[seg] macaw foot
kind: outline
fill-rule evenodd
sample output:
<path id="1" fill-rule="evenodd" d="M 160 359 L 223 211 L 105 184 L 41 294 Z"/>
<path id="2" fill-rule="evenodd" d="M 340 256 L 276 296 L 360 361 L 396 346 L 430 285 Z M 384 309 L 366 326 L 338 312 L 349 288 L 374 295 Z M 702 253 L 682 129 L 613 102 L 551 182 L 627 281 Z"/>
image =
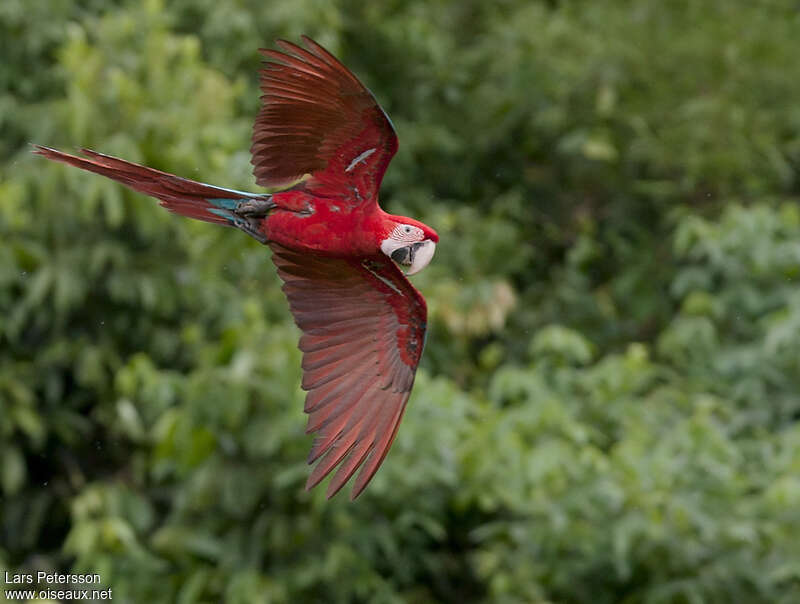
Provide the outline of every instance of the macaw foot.
<path id="1" fill-rule="evenodd" d="M 267 196 L 257 197 L 240 201 L 236 204 L 235 208 L 230 211 L 232 215 L 229 218 L 235 227 L 251 236 L 260 242 L 265 244 L 269 241 L 261 229 L 263 219 L 276 205 L 272 200 L 271 195 Z"/>
<path id="2" fill-rule="evenodd" d="M 263 244 L 267 243 L 268 239 L 261 229 L 262 219 L 248 216 L 243 216 L 235 214 L 232 219 L 233 225 L 240 230 L 251 236 Z"/>
<path id="3" fill-rule="evenodd" d="M 246 217 L 261 218 L 265 217 L 270 210 L 274 209 L 276 205 L 272 200 L 271 196 L 249 199 L 240 201 L 236 206 L 234 211 L 237 215 Z"/>

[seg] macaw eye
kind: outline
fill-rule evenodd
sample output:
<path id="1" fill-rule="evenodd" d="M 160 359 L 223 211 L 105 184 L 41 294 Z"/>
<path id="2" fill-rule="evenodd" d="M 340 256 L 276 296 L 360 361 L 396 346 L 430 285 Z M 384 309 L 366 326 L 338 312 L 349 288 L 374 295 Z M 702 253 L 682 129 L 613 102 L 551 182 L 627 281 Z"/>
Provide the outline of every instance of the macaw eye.
<path id="1" fill-rule="evenodd" d="M 404 228 L 404 232 L 407 234 L 411 233 L 412 230 L 410 226 L 406 225 Z"/>

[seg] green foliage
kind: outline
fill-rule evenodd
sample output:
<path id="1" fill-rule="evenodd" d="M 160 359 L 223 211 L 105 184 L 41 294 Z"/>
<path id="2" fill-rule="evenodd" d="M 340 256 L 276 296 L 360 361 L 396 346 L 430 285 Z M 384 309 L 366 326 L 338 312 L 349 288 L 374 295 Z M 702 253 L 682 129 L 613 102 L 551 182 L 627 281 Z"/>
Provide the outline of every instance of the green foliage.
<path id="1" fill-rule="evenodd" d="M 455 601 L 540 602 L 792 602 L 800 600 L 800 209 L 800 116 L 796 2 L 575 2 L 291 2 L 35 2 L 4 0 L 0 10 L 0 266 L 0 566 L 16 570 L 97 571 L 119 600 L 134 602 Z M 365 80 L 395 121 L 402 145 L 385 181 L 383 205 L 434 225 L 443 239 L 434 263 L 414 281 L 430 301 L 430 334 L 416 388 L 392 452 L 368 489 L 355 503 L 302 490 L 308 472 L 296 334 L 266 249 L 238 233 L 168 215 L 154 203 L 113 183 L 30 156 L 27 141 L 67 148 L 86 146 L 219 185 L 252 189 L 247 139 L 258 102 L 256 48 L 302 33 L 318 38 Z"/>

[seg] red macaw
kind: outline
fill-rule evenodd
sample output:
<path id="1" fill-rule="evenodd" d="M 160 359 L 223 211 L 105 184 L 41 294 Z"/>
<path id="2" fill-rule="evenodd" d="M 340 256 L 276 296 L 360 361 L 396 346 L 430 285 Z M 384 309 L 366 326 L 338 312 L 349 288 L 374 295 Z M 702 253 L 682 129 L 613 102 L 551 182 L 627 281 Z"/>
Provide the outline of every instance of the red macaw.
<path id="1" fill-rule="evenodd" d="M 251 152 L 257 184 L 285 190 L 274 193 L 255 194 L 203 184 L 83 148 L 82 157 L 35 145 L 36 154 L 112 178 L 132 189 L 154 197 L 168 210 L 188 217 L 237 228 L 269 246 L 295 321 L 302 332 L 298 348 L 303 352 L 302 388 L 308 392 L 304 411 L 309 414 L 307 433 L 317 432 L 308 461 L 316 464 L 305 486 L 309 490 L 338 466 L 326 492 L 331 498 L 361 466 L 350 499 L 361 494 L 384 459 L 395 436 L 411 390 L 425 342 L 427 303 L 395 264 L 408 267 L 407 276 L 422 270 L 432 259 L 439 235 L 431 228 L 414 219 L 385 213 L 378 205 L 378 188 L 398 144 L 392 124 L 367 88 L 328 51 L 304 35 L 304 47 L 280 39 L 276 44 L 281 50 L 260 49 L 266 59 L 260 72 L 262 106 L 255 123 Z"/>

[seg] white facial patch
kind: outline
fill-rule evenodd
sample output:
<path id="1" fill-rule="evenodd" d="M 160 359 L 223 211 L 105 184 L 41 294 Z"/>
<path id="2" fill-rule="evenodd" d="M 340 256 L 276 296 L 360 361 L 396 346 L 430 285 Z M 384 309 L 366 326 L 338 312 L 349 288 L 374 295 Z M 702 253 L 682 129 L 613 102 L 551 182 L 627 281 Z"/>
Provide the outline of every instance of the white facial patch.
<path id="1" fill-rule="evenodd" d="M 393 239 L 402 242 L 416 242 L 424 239 L 424 234 L 421 228 L 410 225 L 401 224 L 394 228 L 390 236 Z"/>
<path id="2" fill-rule="evenodd" d="M 390 256 L 394 251 L 407 245 L 407 242 L 399 241 L 391 237 L 389 237 L 381 242 L 381 250 L 385 255 Z"/>

